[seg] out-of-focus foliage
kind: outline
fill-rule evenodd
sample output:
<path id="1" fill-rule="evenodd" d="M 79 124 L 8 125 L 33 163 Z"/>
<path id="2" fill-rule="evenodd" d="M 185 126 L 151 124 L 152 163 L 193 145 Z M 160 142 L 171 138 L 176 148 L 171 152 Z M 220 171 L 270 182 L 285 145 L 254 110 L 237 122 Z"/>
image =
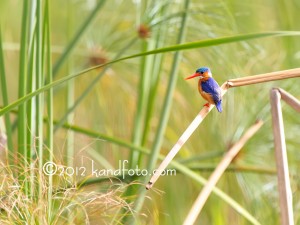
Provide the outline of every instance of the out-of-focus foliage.
<path id="1" fill-rule="evenodd" d="M 254 167 L 263 171 L 246 173 L 238 170 L 224 174 L 217 186 L 243 206 L 262 224 L 280 224 L 277 179 L 275 174 L 264 174 L 263 169 L 275 169 L 275 164 L 269 98 L 269 92 L 272 87 L 281 87 L 300 99 L 299 78 L 230 89 L 223 101 L 223 113 L 220 114 L 215 110 L 206 118 L 178 155 L 175 160 L 188 160 L 185 165 L 211 168 L 219 162 L 221 154 L 229 148 L 258 117 L 266 122 L 258 133 L 249 141 L 233 162 L 233 166 Z M 81 37 L 54 79 L 58 79 L 90 67 L 113 60 L 122 51 L 127 55 L 175 44 L 177 39 L 184 0 L 143 1 L 113 0 L 107 1 Z M 151 150 L 157 129 L 172 63 L 173 53 L 164 53 L 157 66 L 156 61 L 146 62 L 146 68 L 141 69 L 142 58 L 131 59 L 113 64 L 110 68 L 94 70 L 75 79 L 73 97 L 76 99 L 87 91 L 88 84 L 100 73 L 104 73 L 84 99 L 73 111 L 72 124 L 119 139 L 131 142 L 133 138 L 138 102 L 143 87 L 139 82 L 145 71 L 158 66 L 158 82 L 155 86 L 155 95 L 151 117 L 147 118 L 144 111 L 141 127 L 143 131 L 146 123 L 149 123 L 146 139 L 139 144 Z M 299 67 L 300 51 L 299 37 L 271 37 L 184 51 L 179 66 L 179 75 L 173 97 L 171 112 L 164 136 L 161 153 L 166 155 L 205 102 L 198 93 L 196 81 L 186 82 L 183 78 L 191 74 L 200 66 L 209 66 L 216 80 L 220 84 L 231 78 L 239 77 Z M 267 0 L 263 1 L 253 0 L 198 1 L 192 0 L 189 7 L 185 42 L 249 33 L 272 31 L 296 31 L 300 29 L 300 1 Z M 167 176 L 160 178 L 155 187 L 163 192 L 152 191 L 147 193 L 142 212 L 137 215 L 141 224 L 181 224 L 202 187 L 197 184 L 188 177 L 179 173 L 175 176 Z M 97 4 L 97 0 L 50 0 L 52 62 L 56 62 L 78 29 Z M 9 101 L 16 101 L 18 94 L 18 71 L 22 5 L 22 0 L 0 1 L 0 18 Z M 74 154 L 66 156 L 74 158 L 74 167 L 84 166 L 91 172 L 93 159 L 97 168 L 118 168 L 120 160 L 128 160 L 132 149 L 116 145 L 111 142 L 75 133 L 73 142 Z M 292 189 L 293 193 L 295 225 L 300 223 L 300 179 L 297 173 L 300 168 L 299 116 L 284 103 L 283 108 Z M 198 219 L 197 224 L 249 224 L 249 222 L 218 197 L 212 194 Z M 67 91 L 65 85 L 54 90 L 54 118 L 59 121 L 67 110 L 70 100 L 66 95 Z M 61 128 L 55 133 L 54 140 L 55 159 L 61 162 L 66 154 L 67 131 Z M 146 168 L 148 156 L 144 155 L 139 165 L 141 169 Z M 207 178 L 210 173 L 204 169 L 199 169 L 199 174 Z M 101 191 L 101 183 L 93 186 L 95 191 Z M 150 102 L 145 100 L 142 107 L 148 107 Z M 137 196 L 131 192 L 133 203 Z M 147 79 L 151 82 L 152 72 Z M 12 137 L 16 140 L 16 130 Z M 213 155 L 212 152 L 222 152 Z M 118 210 L 116 214 L 124 213 Z"/>

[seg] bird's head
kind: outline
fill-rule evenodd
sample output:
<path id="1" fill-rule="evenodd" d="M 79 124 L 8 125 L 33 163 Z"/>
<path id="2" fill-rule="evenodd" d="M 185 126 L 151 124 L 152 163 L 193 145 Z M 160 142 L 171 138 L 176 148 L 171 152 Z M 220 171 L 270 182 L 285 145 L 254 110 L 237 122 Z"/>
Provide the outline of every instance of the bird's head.
<path id="1" fill-rule="evenodd" d="M 192 78 L 199 77 L 201 79 L 209 79 L 207 78 L 212 77 L 212 75 L 211 70 L 207 67 L 202 67 L 198 69 L 197 69 L 195 73 L 192 75 L 186 78 L 185 79 L 187 80 Z"/>

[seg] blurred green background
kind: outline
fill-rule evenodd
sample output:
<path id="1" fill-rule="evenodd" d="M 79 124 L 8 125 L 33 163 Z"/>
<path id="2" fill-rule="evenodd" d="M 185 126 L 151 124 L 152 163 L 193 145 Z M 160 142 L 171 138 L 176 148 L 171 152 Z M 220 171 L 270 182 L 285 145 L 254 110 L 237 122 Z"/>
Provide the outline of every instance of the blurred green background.
<path id="1" fill-rule="evenodd" d="M 56 121 L 66 118 L 63 122 L 85 128 L 83 133 L 60 127 L 55 128 L 53 144 L 54 159 L 58 164 L 76 167 L 85 166 L 90 172 L 93 159 L 97 168 L 118 168 L 120 160 L 129 160 L 127 167 L 151 168 L 149 160 L 156 146 L 162 155 L 166 155 L 205 103 L 198 93 L 196 80 L 187 81 L 183 79 L 202 66 L 209 66 L 219 85 L 229 79 L 299 67 L 300 51 L 299 36 L 289 37 L 269 37 L 181 51 L 181 55 L 171 52 L 126 60 L 96 69 L 68 81 L 54 89 L 53 104 L 53 116 Z M 113 0 L 107 1 L 85 0 L 50 0 L 49 5 L 51 55 L 54 81 L 90 67 L 105 63 L 120 57 L 177 44 L 180 37 L 182 43 L 250 33 L 273 31 L 298 31 L 300 27 L 300 0 L 258 0 L 190 1 L 187 9 L 185 0 L 163 0 L 159 1 L 133 0 Z M 233 162 L 233 170 L 226 172 L 216 186 L 237 202 L 262 224 L 280 224 L 278 195 L 269 96 L 271 87 L 281 87 L 300 99 L 299 78 L 291 79 L 230 89 L 223 100 L 223 114 L 213 110 L 184 146 L 175 159 L 207 179 L 227 149 L 241 137 L 245 130 L 260 117 L 265 123 L 262 128 L 245 146 Z M 102 215 L 107 224 L 130 223 L 130 218 L 133 213 L 137 224 L 181 224 L 203 186 L 186 174 L 177 171 L 177 175 L 160 177 L 153 190 L 146 192 L 146 199 L 141 199 L 146 178 L 129 177 L 129 189 L 125 181 L 115 182 L 122 186 L 120 198 L 127 201 L 132 212 L 125 206 L 120 210 L 112 210 L 109 217 Z M 0 1 L 0 19 L 9 103 L 18 99 L 21 36 L 23 1 L 19 0 Z M 298 174 L 300 167 L 299 116 L 283 102 L 283 110 L 292 190 L 293 194 L 295 224 L 300 224 L 300 179 Z M 252 224 L 221 198 L 212 193 L 198 218 L 197 224 Z M 93 184 L 87 189 L 103 194 L 114 188 L 114 181 L 107 179 Z M 119 145 L 118 140 L 150 150 L 150 154 L 142 154 L 129 147 Z M 18 129 L 13 127 L 13 148 L 18 149 Z M 95 211 L 89 217 L 91 224 L 100 224 L 98 219 Z M 83 179 L 79 175 L 71 178 L 66 178 L 68 185 Z M 66 117 L 66 113 L 83 94 L 82 100 Z M 166 97 L 172 80 L 174 88 L 170 92 L 170 100 L 166 106 Z M 78 213 L 72 224 L 86 224 L 78 218 L 84 217 Z M 144 203 L 141 210 L 135 211 L 136 201 Z M 16 125 L 18 117 L 11 113 L 11 123 Z M 181 33 L 183 17 L 186 17 L 185 32 Z M 66 50 L 71 45 L 69 53 L 63 61 L 61 57 Z M 36 0 L 28 1 L 33 11 Z M 33 12 L 29 17 L 33 25 L 35 18 Z M 46 119 L 48 115 L 45 106 L 42 111 Z M 68 224 L 67 222 L 56 222 L 52 219 L 52 224 Z M 87 18 L 94 12 L 93 18 L 86 24 Z M 167 127 L 161 126 L 163 116 Z M 153 156 L 155 165 L 161 162 Z M 53 187 L 59 186 L 61 182 L 54 182 Z M 99 2 L 104 3 L 96 10 Z M 93 131 L 96 135 L 86 135 Z M 73 44 L 74 37 L 79 37 Z"/>

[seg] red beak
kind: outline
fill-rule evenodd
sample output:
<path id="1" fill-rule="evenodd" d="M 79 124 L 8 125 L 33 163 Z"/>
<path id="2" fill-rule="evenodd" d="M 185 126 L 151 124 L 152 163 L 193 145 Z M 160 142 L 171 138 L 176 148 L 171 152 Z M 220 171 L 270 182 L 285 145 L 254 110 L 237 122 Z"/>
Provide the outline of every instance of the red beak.
<path id="1" fill-rule="evenodd" d="M 191 79 L 197 77 L 201 76 L 201 74 L 200 73 L 196 73 L 190 76 L 185 78 L 185 80 Z"/>

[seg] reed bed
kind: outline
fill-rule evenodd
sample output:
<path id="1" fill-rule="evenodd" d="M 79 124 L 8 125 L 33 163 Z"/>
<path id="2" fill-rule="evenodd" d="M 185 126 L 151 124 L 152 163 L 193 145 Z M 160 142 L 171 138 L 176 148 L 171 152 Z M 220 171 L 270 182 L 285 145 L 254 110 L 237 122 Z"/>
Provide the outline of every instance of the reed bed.
<path id="1" fill-rule="evenodd" d="M 298 92 L 293 79 L 282 80 L 299 76 L 299 69 L 281 70 L 298 66 L 299 31 L 297 6 L 280 1 L 269 3 L 241 3 L 237 1 L 216 1 L 200 3 L 194 0 L 112 1 L 101 0 L 93 1 L 23 0 L 18 4 L 14 1 L 1 2 L 0 47 L 1 118 L 0 125 L 0 187 L 0 223 L 39 224 L 105 223 L 114 224 L 181 224 L 199 186 L 207 185 L 206 171 L 215 169 L 220 156 L 236 142 L 259 114 L 266 124 L 244 147 L 243 151 L 235 157 L 232 167 L 225 170 L 224 177 L 232 182 L 229 186 L 220 180 L 217 187 L 210 185 L 210 191 L 217 196 L 209 199 L 201 213 L 201 224 L 225 224 L 232 222 L 239 224 L 278 223 L 278 206 L 269 206 L 277 197 L 274 191 L 265 191 L 266 187 L 273 187 L 275 170 L 268 150 L 271 143 L 263 141 L 271 137 L 268 131 L 270 115 L 265 100 L 266 94 L 257 83 L 269 90 L 270 86 L 266 81 L 275 81 L 282 89 L 276 89 L 278 95 L 299 113 Z M 229 91 L 224 103 L 224 113 L 212 120 L 206 117 L 214 107 L 203 108 L 168 156 L 163 155 L 177 139 L 179 133 L 194 114 L 198 104 L 198 95 L 189 94 L 192 90 L 180 79 L 200 64 L 211 66 L 218 81 L 226 81 L 222 86 L 224 94 Z M 163 167 L 168 166 L 178 171 L 178 176 L 161 180 L 153 192 L 146 191 L 145 184 L 150 177 L 146 176 L 104 177 L 46 176 L 42 170 L 46 162 L 55 162 L 63 168 L 82 166 L 89 168 L 91 160 L 103 169 L 117 169 L 118 160 L 128 160 L 128 169 L 141 168 L 152 170 L 159 160 L 164 160 Z M 205 142 L 189 141 L 177 161 L 172 160 L 184 143 L 201 122 L 205 128 Z M 253 91 L 260 91 L 259 102 L 248 99 L 251 108 L 247 107 L 245 89 L 239 88 L 230 93 L 229 88 L 251 85 Z M 282 217 L 291 222 L 291 202 L 288 197 L 289 183 L 286 179 L 286 189 L 281 190 L 282 203 L 288 210 Z M 293 134 L 299 131 L 291 125 L 291 130 L 286 130 L 287 146 L 294 150 L 298 147 Z M 289 168 L 284 165 L 284 175 L 288 168 L 293 175 L 298 164 L 293 156 Z M 260 150 L 250 154 L 252 140 L 258 143 Z M 242 77 L 238 74 L 256 74 L 264 71 L 278 71 L 249 77 Z M 298 205 L 294 202 L 294 221 L 299 220 Z M 155 175 L 147 187 L 151 188 L 159 176 Z M 296 118 L 290 114 L 286 120 L 296 122 Z M 228 80 L 228 74 L 236 74 L 233 79 Z M 286 9 L 290 18 L 284 21 Z M 300 180 L 293 177 L 292 184 Z M 180 195 L 175 187 L 182 188 Z M 261 20 L 268 15 L 271 20 Z M 246 113 L 242 121 L 238 118 Z M 234 187 L 235 192 L 227 194 Z M 283 90 L 293 93 L 295 97 Z"/>

